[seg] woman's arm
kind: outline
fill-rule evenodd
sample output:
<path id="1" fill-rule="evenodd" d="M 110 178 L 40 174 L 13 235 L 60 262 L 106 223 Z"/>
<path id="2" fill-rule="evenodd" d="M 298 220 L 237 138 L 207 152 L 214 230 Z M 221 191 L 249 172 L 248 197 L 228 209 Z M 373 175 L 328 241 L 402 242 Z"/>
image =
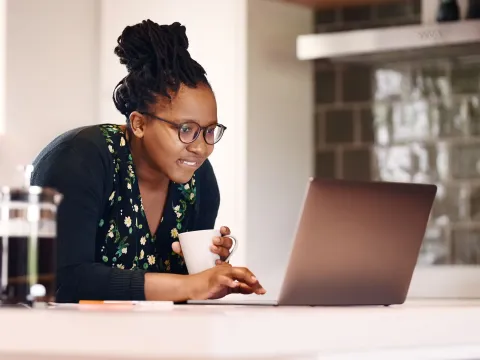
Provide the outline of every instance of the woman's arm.
<path id="1" fill-rule="evenodd" d="M 190 299 L 189 292 L 189 288 L 187 276 L 183 275 L 171 274 L 147 273 L 145 275 L 145 300 L 183 302 Z"/>
<path id="2" fill-rule="evenodd" d="M 81 300 L 145 300 L 144 283 L 145 272 L 140 270 L 134 271 L 111 268 L 96 262 L 96 236 L 99 220 L 104 210 L 105 194 L 109 191 L 111 178 L 110 160 L 107 152 L 103 153 L 95 143 L 91 141 L 74 139 L 58 145 L 40 157 L 34 165 L 34 171 L 32 178 L 32 185 L 53 187 L 62 193 L 64 197 L 58 209 L 57 222 L 57 302 L 77 302 Z"/>

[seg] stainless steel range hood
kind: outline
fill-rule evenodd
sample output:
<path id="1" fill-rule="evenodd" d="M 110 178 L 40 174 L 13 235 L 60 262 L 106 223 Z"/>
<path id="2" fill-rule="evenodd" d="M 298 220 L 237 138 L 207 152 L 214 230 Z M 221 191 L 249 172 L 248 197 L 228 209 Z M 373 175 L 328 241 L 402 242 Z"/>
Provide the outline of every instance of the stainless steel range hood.
<path id="1" fill-rule="evenodd" d="M 332 61 L 345 62 L 383 62 L 420 59 L 431 57 L 472 55 L 480 54 L 480 20 L 461 21 L 448 23 L 413 25 L 341 32 L 336 33 L 314 34 L 302 35 L 297 38 L 297 57 L 301 60 L 327 59 Z"/>

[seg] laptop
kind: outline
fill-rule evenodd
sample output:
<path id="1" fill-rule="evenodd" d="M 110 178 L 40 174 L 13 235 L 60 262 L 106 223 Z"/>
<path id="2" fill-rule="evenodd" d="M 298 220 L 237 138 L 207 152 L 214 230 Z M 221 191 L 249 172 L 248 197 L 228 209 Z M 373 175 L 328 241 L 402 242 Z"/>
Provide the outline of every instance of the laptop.
<path id="1" fill-rule="evenodd" d="M 275 299 L 262 300 L 262 296 L 241 296 L 231 295 L 219 300 L 188 301 L 187 304 L 211 304 L 301 306 L 346 306 L 403 304 L 406 299 L 437 190 L 436 185 L 392 182 L 364 182 L 310 178 L 279 293 Z"/>

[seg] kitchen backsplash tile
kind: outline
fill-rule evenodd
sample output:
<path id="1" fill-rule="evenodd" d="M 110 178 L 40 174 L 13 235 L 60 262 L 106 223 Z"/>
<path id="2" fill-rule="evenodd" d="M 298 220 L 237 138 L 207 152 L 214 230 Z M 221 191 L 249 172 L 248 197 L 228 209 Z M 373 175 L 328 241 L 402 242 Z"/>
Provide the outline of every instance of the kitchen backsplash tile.
<path id="1" fill-rule="evenodd" d="M 463 103 L 465 101 L 454 99 L 450 101 L 441 103 L 430 103 L 429 113 L 431 134 L 432 138 L 438 138 L 440 139 L 445 138 L 464 137 L 468 135 L 469 129 L 469 124 L 467 110 Z"/>
<path id="2" fill-rule="evenodd" d="M 361 148 L 357 149 L 347 149 L 342 152 L 342 173 L 343 177 L 348 179 L 355 180 L 365 181 L 370 180 L 372 176 L 372 172 L 371 169 L 372 165 L 371 148 Z"/>
<path id="3" fill-rule="evenodd" d="M 314 127 L 314 145 L 315 143 L 318 148 L 319 144 L 323 144 L 325 143 L 324 139 L 325 135 L 324 126 L 324 113 L 317 112 L 315 116 Z"/>
<path id="4" fill-rule="evenodd" d="M 418 263 L 424 265 L 433 265 L 431 264 L 439 265 L 451 263 L 451 255 L 450 232 L 446 227 L 440 226 L 430 225 L 427 229 L 419 256 Z"/>
<path id="5" fill-rule="evenodd" d="M 454 229 L 452 234 L 451 263 L 456 264 L 462 265 L 475 264 L 480 264 L 480 230 L 475 228 L 462 228 L 458 229 Z"/>
<path id="6" fill-rule="evenodd" d="M 434 205 L 422 248 L 419 262 L 426 264 L 480 264 L 480 59 L 467 57 L 430 59 L 363 66 L 350 64 L 335 65 L 325 61 L 316 61 L 316 90 L 317 112 L 315 135 L 317 144 L 316 175 L 321 177 L 366 180 L 410 181 L 435 183 L 438 187 L 438 194 Z M 387 4 L 339 9 L 317 14 L 317 31 L 341 31 L 419 23 L 421 2 L 417 0 L 403 0 Z"/>
<path id="7" fill-rule="evenodd" d="M 408 98 L 410 90 L 409 80 L 410 68 L 405 64 L 382 64 L 373 69 L 372 76 L 372 90 L 374 94 L 373 97 L 376 101 L 398 101 Z"/>
<path id="8" fill-rule="evenodd" d="M 449 153 L 450 157 L 449 163 L 450 167 L 450 173 L 453 179 L 462 180 L 467 180 L 480 179 L 480 162 L 479 164 L 480 156 L 480 142 L 475 142 L 473 143 L 454 143 L 450 144 L 450 149 Z"/>
<path id="9" fill-rule="evenodd" d="M 453 61 L 452 60 L 451 79 L 452 90 L 454 94 L 477 94 L 480 90 L 480 63 L 476 62 L 465 64 L 461 62 Z"/>
<path id="10" fill-rule="evenodd" d="M 317 152 L 316 157 L 316 167 L 315 165 L 316 176 L 324 178 L 336 178 L 336 154 L 335 150 L 322 150 Z"/>
<path id="11" fill-rule="evenodd" d="M 460 222 L 465 222 L 469 220 L 469 205 L 468 201 L 469 197 L 469 189 L 467 185 L 463 184 L 453 184 L 447 185 L 439 183 L 437 191 L 438 192 L 431 214 L 431 224 L 437 226 L 448 226 Z"/>
<path id="12" fill-rule="evenodd" d="M 463 108 L 468 119 L 468 130 L 470 136 L 480 136 L 480 94 L 475 95 L 463 97 L 462 104 Z"/>
<path id="13" fill-rule="evenodd" d="M 316 71 L 315 88 L 315 95 L 316 103 L 321 104 L 329 104 L 335 102 L 336 82 L 336 74 L 334 68 L 329 68 L 320 70 Z"/>
<path id="14" fill-rule="evenodd" d="M 342 94 L 341 100 L 345 103 L 352 102 L 364 102 L 371 101 L 372 97 L 372 83 L 371 68 L 368 66 L 347 66 L 341 68 L 338 76 L 340 77 Z"/>
<path id="15" fill-rule="evenodd" d="M 360 133 L 360 137 L 359 141 L 362 143 L 372 143 L 375 141 L 374 130 L 374 119 L 372 111 L 370 105 L 365 109 L 359 109 Z"/>
<path id="16" fill-rule="evenodd" d="M 416 62 L 403 65 L 411 67 L 410 74 L 408 93 L 411 97 L 416 98 L 422 97 L 432 101 L 444 101 L 451 96 L 451 85 L 449 79 L 449 65 L 448 61 L 439 61 L 435 62 L 428 61 L 424 62 Z"/>
<path id="17" fill-rule="evenodd" d="M 415 142 L 410 144 L 411 168 L 411 181 L 425 183 L 436 183 L 442 180 L 443 174 L 441 167 L 441 163 L 437 161 L 442 158 L 444 149 L 436 144 L 430 143 Z"/>
<path id="18" fill-rule="evenodd" d="M 324 118 L 325 120 L 325 125 L 324 129 L 325 133 L 325 141 L 327 144 L 350 143 L 354 142 L 354 113 L 352 109 L 331 109 L 326 111 Z"/>
<path id="19" fill-rule="evenodd" d="M 373 179 L 378 180 L 395 181 L 410 182 L 412 177 L 412 170 L 413 162 L 411 152 L 411 147 L 408 145 L 394 145 L 392 146 L 378 146 L 373 148 Z"/>
<path id="20" fill-rule="evenodd" d="M 479 184 L 475 184 L 470 187 L 468 195 L 467 201 L 465 201 L 463 205 L 467 207 L 468 214 L 471 220 L 476 221 L 474 222 L 480 221 L 480 186 Z"/>

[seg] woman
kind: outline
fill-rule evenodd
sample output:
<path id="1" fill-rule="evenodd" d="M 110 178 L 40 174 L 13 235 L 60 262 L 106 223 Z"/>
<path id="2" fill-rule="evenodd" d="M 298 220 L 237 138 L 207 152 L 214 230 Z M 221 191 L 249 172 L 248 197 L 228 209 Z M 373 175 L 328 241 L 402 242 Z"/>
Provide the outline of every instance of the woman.
<path id="1" fill-rule="evenodd" d="M 107 124 L 78 128 L 61 135 L 46 147 L 35 160 L 31 184 L 57 188 L 65 197 L 58 210 L 58 247 L 57 302 L 77 302 L 81 300 L 159 300 L 182 301 L 193 299 L 219 298 L 233 292 L 264 294 L 264 290 L 252 273 L 246 268 L 233 267 L 220 261 L 213 268 L 194 275 L 188 275 L 178 240 L 178 232 L 213 228 L 219 207 L 220 196 L 214 172 L 207 159 L 226 128 L 217 122 L 216 100 L 202 66 L 190 57 L 185 27 L 177 23 L 162 26 L 148 20 L 126 27 L 119 38 L 115 53 L 128 70 L 128 75 L 117 84 L 113 93 L 114 105 L 126 119 L 126 126 Z M 228 237 L 213 238 L 211 251 L 225 259 L 232 244 Z M 227 227 L 221 227 L 222 236 L 231 233 Z"/>

